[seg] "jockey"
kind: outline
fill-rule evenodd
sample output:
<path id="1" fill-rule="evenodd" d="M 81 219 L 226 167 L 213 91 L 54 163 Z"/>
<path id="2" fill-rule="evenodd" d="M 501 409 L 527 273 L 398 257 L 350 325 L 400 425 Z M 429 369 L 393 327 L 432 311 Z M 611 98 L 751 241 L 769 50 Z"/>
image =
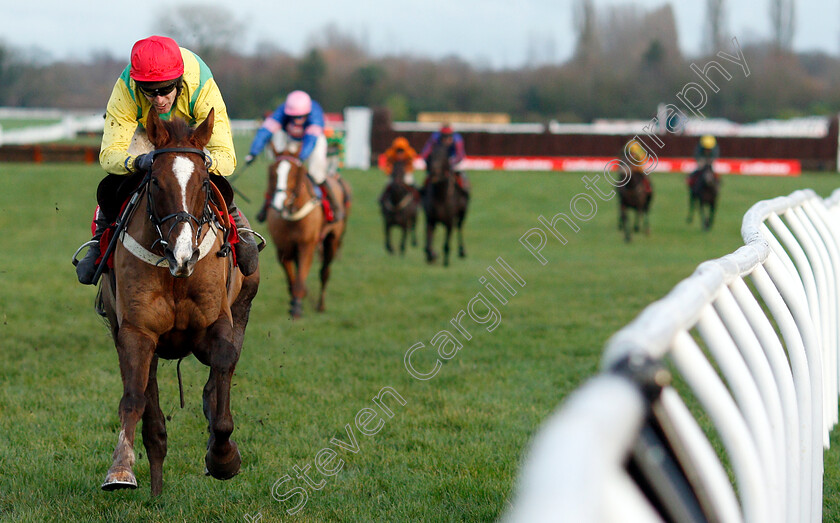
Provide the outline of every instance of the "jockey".
<path id="1" fill-rule="evenodd" d="M 99 162 L 110 177 L 148 171 L 152 166 L 153 154 L 130 155 L 128 150 L 136 131 L 145 134 L 144 128 L 149 112 L 153 109 L 163 121 L 178 116 L 194 127 L 204 121 L 213 108 L 215 116 L 212 135 L 206 147 L 210 162 L 208 169 L 212 175 L 230 176 L 235 168 L 235 152 L 225 103 L 209 68 L 196 54 L 179 46 L 170 37 L 152 36 L 134 43 L 131 53 L 130 62 L 116 82 L 107 105 Z M 252 274 L 258 267 L 258 252 L 257 245 L 251 234 L 242 230 L 250 225 L 233 203 L 229 209 L 235 223 L 240 230 L 240 241 L 234 244 L 238 265 L 245 276 Z M 92 285 L 100 250 L 91 247 L 76 268 L 79 282 Z M 113 217 L 105 217 L 97 207 L 93 240 L 99 240 Z"/>
<path id="2" fill-rule="evenodd" d="M 327 180 L 327 140 L 324 134 L 325 123 L 323 110 L 319 103 L 312 100 L 305 91 L 295 90 L 288 94 L 285 101 L 265 120 L 253 139 L 249 152 L 245 159 L 249 166 L 272 138 L 276 149 L 283 150 L 290 140 L 297 143 L 299 147 L 299 158 L 307 167 L 310 176 L 327 198 L 333 211 L 333 221 L 339 221 L 343 219 L 342 209 Z M 266 199 L 256 218 L 261 222 L 265 220 L 270 200 Z"/>
<path id="3" fill-rule="evenodd" d="M 402 162 L 404 166 L 404 182 L 408 185 L 414 185 L 414 178 L 413 174 L 414 168 L 413 163 L 418 153 L 411 147 L 407 139 L 403 137 L 396 137 L 389 148 L 384 152 L 385 162 L 385 173 L 390 177 L 393 171 L 394 164 L 398 162 Z"/>
<path id="4" fill-rule="evenodd" d="M 690 187 L 696 180 L 705 167 L 713 168 L 713 162 L 719 158 L 719 147 L 714 136 L 706 134 L 701 137 L 696 147 L 694 156 L 697 163 L 697 169 L 689 175 L 686 180 Z M 716 179 L 719 176 L 713 171 Z"/>
<path id="5" fill-rule="evenodd" d="M 419 157 L 426 161 L 437 143 L 442 143 L 448 147 L 450 164 L 455 171 L 458 186 L 467 197 L 469 197 L 470 188 L 469 181 L 464 173 L 458 169 L 459 164 L 466 158 L 463 136 L 459 133 L 455 132 L 449 124 L 444 124 L 439 131 L 433 133 L 429 138 L 421 151 Z M 428 184 L 428 176 L 425 183 Z"/>
<path id="6" fill-rule="evenodd" d="M 410 191 L 414 193 L 414 198 L 419 201 L 420 197 L 419 191 L 414 185 L 415 182 L 413 174 L 414 168 L 413 163 L 418 154 L 410 145 L 406 138 L 401 136 L 394 139 L 390 147 L 384 152 L 385 164 L 384 172 L 387 176 L 391 177 L 396 163 L 401 162 L 403 166 L 403 182 L 408 186 Z M 389 183 L 383 191 L 379 199 L 380 203 L 384 202 L 388 195 L 391 187 Z"/>
<path id="7" fill-rule="evenodd" d="M 651 194 L 652 192 L 652 187 L 648 176 L 643 167 L 648 154 L 645 150 L 638 142 L 634 141 L 630 146 L 628 151 L 625 154 L 625 163 L 630 166 L 631 173 L 640 173 L 642 176 L 642 183 L 646 193 Z"/>

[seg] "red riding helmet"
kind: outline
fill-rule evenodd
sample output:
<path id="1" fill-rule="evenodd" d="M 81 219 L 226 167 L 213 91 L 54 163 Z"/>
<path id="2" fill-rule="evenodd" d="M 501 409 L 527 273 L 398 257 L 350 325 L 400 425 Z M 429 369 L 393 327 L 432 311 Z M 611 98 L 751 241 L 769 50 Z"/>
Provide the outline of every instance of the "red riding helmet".
<path id="1" fill-rule="evenodd" d="M 131 53 L 131 60 L 130 77 L 136 81 L 145 82 L 159 82 L 176 79 L 184 73 L 184 64 L 180 49 L 176 42 L 171 38 L 160 36 L 152 36 L 134 43 Z"/>

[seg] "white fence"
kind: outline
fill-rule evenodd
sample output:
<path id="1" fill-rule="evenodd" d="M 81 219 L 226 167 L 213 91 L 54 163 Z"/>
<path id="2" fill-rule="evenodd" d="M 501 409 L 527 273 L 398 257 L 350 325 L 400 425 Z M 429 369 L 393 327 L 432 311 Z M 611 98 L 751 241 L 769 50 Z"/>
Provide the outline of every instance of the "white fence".
<path id="1" fill-rule="evenodd" d="M 822 520 L 823 448 L 828 446 L 828 433 L 838 420 L 838 341 L 840 337 L 840 189 L 825 200 L 806 190 L 755 204 L 743 218 L 742 235 L 746 244 L 730 255 L 704 263 L 661 300 L 648 306 L 634 321 L 610 338 L 602 362 L 602 372 L 575 391 L 540 430 L 524 462 L 513 507 L 505 517 L 507 521 L 618 522 L 640 521 L 817 522 Z"/>

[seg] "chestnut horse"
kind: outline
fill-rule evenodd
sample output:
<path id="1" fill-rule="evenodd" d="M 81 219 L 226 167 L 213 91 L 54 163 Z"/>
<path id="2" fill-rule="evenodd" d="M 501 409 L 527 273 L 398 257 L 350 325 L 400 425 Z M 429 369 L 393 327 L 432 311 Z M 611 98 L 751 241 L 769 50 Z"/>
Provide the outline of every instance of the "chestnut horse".
<path id="1" fill-rule="evenodd" d="M 408 233 L 410 232 L 413 246 L 417 246 L 416 233 L 416 221 L 419 204 L 419 194 L 415 188 L 405 183 L 405 167 L 404 162 L 398 161 L 394 163 L 389 183 L 384 190 L 379 200 L 384 221 L 385 237 L 385 247 L 388 253 L 393 253 L 390 231 L 393 226 L 399 227 L 402 231 L 400 243 L 400 254 L 404 255 Z"/>
<path id="2" fill-rule="evenodd" d="M 297 156 L 297 151 L 286 150 L 278 154 L 268 170 L 268 194 L 270 198 L 270 205 L 267 214 L 268 229 L 276 249 L 278 259 L 285 271 L 290 297 L 290 314 L 293 319 L 301 318 L 303 310 L 303 300 L 307 293 L 306 282 L 317 247 L 321 247 L 323 259 L 320 274 L 321 287 L 317 310 L 322 313 L 325 309 L 325 292 L 330 273 L 330 267 L 337 254 L 342 241 L 346 225 L 346 206 L 343 220 L 328 223 L 314 183 L 308 175 L 306 167 Z M 348 197 L 346 185 L 335 176 L 328 176 L 327 180 L 337 198 L 346 202 Z"/>
<path id="3" fill-rule="evenodd" d="M 720 182 L 713 170 L 712 165 L 706 164 L 695 172 L 689 180 L 689 207 L 687 223 L 692 223 L 695 205 L 697 205 L 701 221 L 701 225 L 704 230 L 710 230 L 714 217 Z"/>
<path id="4" fill-rule="evenodd" d="M 158 358 L 180 359 L 192 354 L 211 369 L 203 393 L 203 411 L 208 421 L 209 437 L 205 458 L 206 473 L 218 479 L 229 479 L 239 472 L 241 455 L 230 436 L 234 429 L 230 408 L 231 379 L 240 354 L 251 304 L 259 283 L 259 270 L 246 278 L 232 263 L 224 229 L 231 224 L 225 201 L 208 172 L 204 150 L 212 134 L 214 114 L 213 110 L 194 131 L 179 118 L 166 123 L 150 110 L 146 128 L 147 137 L 155 149 L 152 167 L 134 192 L 138 206 L 127 208 L 121 219 L 126 225 L 113 252 L 113 269 L 104 275 L 100 289 L 100 304 L 107 319 L 116 346 L 124 391 L 119 406 L 120 431 L 112 462 L 102 487 L 105 491 L 138 487 L 133 471 L 136 424 L 142 419 L 143 441 L 150 464 L 152 495 L 161 494 L 163 462 L 167 452 L 165 419 L 159 404 L 157 378 Z"/>
<path id="5" fill-rule="evenodd" d="M 619 198 L 619 214 L 618 229 L 624 232 L 624 238 L 627 243 L 631 241 L 630 223 L 627 215 L 629 209 L 633 209 L 635 213 L 635 222 L 633 228 L 636 232 L 642 231 L 648 236 L 650 232 L 649 221 L 649 210 L 653 194 L 652 189 L 648 191 L 646 187 L 646 173 L 636 169 L 631 169 L 629 180 L 623 185 L 616 187 Z"/>
<path id="6" fill-rule="evenodd" d="M 457 186 L 456 174 L 449 162 L 448 147 L 442 144 L 435 144 L 427 160 L 427 180 L 424 190 L 424 209 L 426 216 L 426 240 L 425 249 L 427 262 L 432 263 L 438 257 L 433 248 L 433 238 L 435 227 L 439 222 L 445 229 L 445 236 L 443 244 L 443 250 L 444 254 L 443 265 L 448 266 L 450 249 L 449 245 L 452 229 L 457 228 L 459 251 L 459 257 L 466 257 L 463 239 L 462 227 L 467 212 L 468 198 Z"/>

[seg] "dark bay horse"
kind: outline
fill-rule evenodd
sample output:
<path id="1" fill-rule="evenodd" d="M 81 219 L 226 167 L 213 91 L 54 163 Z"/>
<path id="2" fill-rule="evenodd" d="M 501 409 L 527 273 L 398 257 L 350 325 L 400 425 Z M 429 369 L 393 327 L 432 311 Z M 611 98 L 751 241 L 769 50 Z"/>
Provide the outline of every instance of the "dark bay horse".
<path id="1" fill-rule="evenodd" d="M 714 172 L 711 164 L 706 164 L 698 169 L 689 179 L 689 208 L 688 212 L 687 223 L 692 223 L 695 205 L 697 205 L 702 227 L 705 231 L 711 228 L 714 217 L 717 197 L 719 192 L 720 181 Z"/>
<path id="2" fill-rule="evenodd" d="M 618 229 L 624 232 L 624 238 L 626 242 L 631 242 L 631 233 L 627 210 L 632 208 L 635 212 L 635 222 L 632 228 L 637 232 L 642 231 L 648 236 L 650 232 L 649 221 L 649 212 L 651 201 L 653 196 L 652 187 L 648 191 L 649 183 L 644 172 L 631 168 L 628 182 L 616 188 L 619 198 L 619 212 Z"/>
<path id="3" fill-rule="evenodd" d="M 379 200 L 384 221 L 385 239 L 385 247 L 388 253 L 393 253 L 390 231 L 393 226 L 399 227 L 402 231 L 400 243 L 400 254 L 404 256 L 407 236 L 410 232 L 413 246 L 417 246 L 416 233 L 416 221 L 419 204 L 419 194 L 417 190 L 405 183 L 405 167 L 404 162 L 398 161 L 394 163 L 389 183 L 384 190 Z"/>
<path id="4" fill-rule="evenodd" d="M 328 223 L 314 183 L 308 175 L 306 167 L 294 152 L 285 151 L 278 154 L 268 171 L 268 190 L 271 200 L 267 215 L 267 225 L 275 246 L 278 259 L 285 271 L 290 295 L 290 314 L 294 319 L 302 317 L 303 300 L 307 293 L 306 282 L 316 250 L 320 248 L 323 257 L 320 273 L 321 287 L 317 310 L 322 313 L 325 309 L 325 293 L 330 274 L 330 269 L 341 245 L 346 226 L 347 214 L 345 205 L 344 220 Z M 345 202 L 348 198 L 346 181 L 340 181 L 336 176 L 328 176 L 327 180 L 338 199 Z"/>
<path id="5" fill-rule="evenodd" d="M 154 149 L 153 165 L 137 189 L 138 204 L 125 218 L 127 225 L 114 250 L 112 271 L 105 274 L 100 287 L 101 303 L 116 346 L 124 391 L 119 406 L 120 430 L 112 464 L 101 488 L 108 490 L 138 487 L 133 471 L 136 424 L 142 419 L 143 441 L 150 464 L 151 491 L 154 496 L 162 492 L 162 469 L 167 450 L 166 421 L 159 405 L 157 375 L 158 358 L 180 359 L 192 354 L 211 371 L 203 392 L 203 410 L 208 422 L 209 437 L 205 458 L 206 473 L 218 479 L 228 479 L 239 473 L 240 453 L 230 436 L 234 429 L 230 408 L 231 379 L 240 354 L 251 305 L 259 284 L 259 270 L 245 278 L 232 262 L 224 230 L 231 225 L 225 196 L 211 180 L 203 150 L 212 135 L 214 111 L 194 131 L 179 118 L 165 123 L 151 110 L 145 130 Z"/>
<path id="6" fill-rule="evenodd" d="M 450 249 L 449 245 L 452 229 L 456 227 L 457 231 L 460 257 L 466 257 L 463 239 L 463 233 L 462 229 L 467 210 L 469 198 L 457 187 L 456 174 L 449 162 L 448 147 L 442 144 L 436 144 L 432 150 L 427 160 L 427 175 L 428 179 L 424 189 L 423 204 L 426 217 L 426 240 L 425 249 L 427 262 L 432 263 L 438 257 L 433 248 L 433 236 L 436 225 L 441 224 L 445 229 L 445 236 L 443 244 L 443 265 L 448 266 Z"/>

